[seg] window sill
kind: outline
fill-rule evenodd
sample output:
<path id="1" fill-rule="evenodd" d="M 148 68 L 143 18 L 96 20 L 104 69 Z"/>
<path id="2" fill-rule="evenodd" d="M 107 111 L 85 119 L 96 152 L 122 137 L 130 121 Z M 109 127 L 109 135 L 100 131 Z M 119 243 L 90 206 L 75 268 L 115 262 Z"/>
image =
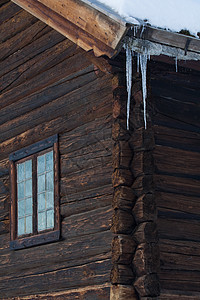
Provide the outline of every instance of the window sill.
<path id="1" fill-rule="evenodd" d="M 58 241 L 60 238 L 60 230 L 56 230 L 58 231 L 53 231 L 28 237 L 23 238 L 19 238 L 10 242 L 10 248 L 11 250 L 15 250 L 22 249 L 39 245 L 46 244 L 52 242 Z"/>

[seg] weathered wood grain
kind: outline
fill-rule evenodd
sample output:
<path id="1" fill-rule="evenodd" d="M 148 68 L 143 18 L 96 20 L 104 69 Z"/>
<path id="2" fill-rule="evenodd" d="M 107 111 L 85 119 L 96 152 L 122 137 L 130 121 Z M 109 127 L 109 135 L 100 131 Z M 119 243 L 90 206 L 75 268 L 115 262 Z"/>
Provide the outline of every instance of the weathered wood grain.
<path id="1" fill-rule="evenodd" d="M 137 299 L 137 295 L 136 295 L 134 287 L 131 285 L 112 285 L 110 291 L 110 300 L 127 300 L 127 299 L 131 300 L 135 300 Z"/>
<path id="2" fill-rule="evenodd" d="M 49 292 L 49 286 L 51 283 L 51 290 L 56 291 L 72 287 L 80 287 L 104 283 L 104 282 L 109 280 L 109 276 L 107 271 L 111 266 L 110 259 L 107 260 L 92 262 L 88 264 L 84 264 L 80 266 L 75 266 L 71 268 L 66 268 L 46 273 L 15 278 L 4 280 L 0 282 L 1 292 L 1 297 L 12 297 L 13 293 L 17 294 L 19 296 L 24 295 L 28 295 L 32 293 L 36 294 L 43 292 Z M 83 273 L 86 276 L 82 276 Z M 9 289 L 8 286 L 8 281 L 9 283 Z"/>
<path id="3" fill-rule="evenodd" d="M 118 235 L 120 236 L 115 236 L 112 242 L 112 259 L 113 263 L 122 264 L 128 264 L 128 265 L 132 263 L 132 259 L 136 248 L 136 244 L 132 237 L 127 235 Z"/>
<path id="4" fill-rule="evenodd" d="M 160 172 L 170 173 L 173 174 L 184 174 L 188 176 L 199 176 L 200 174 L 200 153 L 196 152 L 187 151 L 169 147 L 163 146 L 158 146 L 158 144 L 155 148 L 154 153 L 154 158 L 156 167 L 156 171 L 159 175 Z"/>
<path id="5" fill-rule="evenodd" d="M 140 223 L 150 221 L 155 221 L 156 219 L 156 214 L 157 216 L 156 209 L 155 199 L 154 195 L 150 194 L 147 194 L 140 196 L 137 200 L 132 211 L 135 219 L 137 223 Z"/>
<path id="6" fill-rule="evenodd" d="M 0 25 L 4 22 L 11 18 L 14 15 L 18 13 L 21 9 L 20 7 L 16 5 L 9 1 L 1 1 L 0 8 Z M 4 6 L 2 2 L 5 2 L 5 4 Z"/>
<path id="7" fill-rule="evenodd" d="M 114 264 L 112 269 L 111 272 L 111 283 L 115 285 L 118 284 L 127 285 L 131 285 L 133 282 L 135 275 L 134 277 L 133 271 L 131 267 L 127 265 L 118 264 Z"/>
<path id="8" fill-rule="evenodd" d="M 146 296 L 158 296 L 160 292 L 160 289 L 158 277 L 154 274 L 148 274 L 150 275 L 145 275 L 136 279 L 135 283 L 134 281 L 134 286 L 139 294 L 143 297 Z"/>

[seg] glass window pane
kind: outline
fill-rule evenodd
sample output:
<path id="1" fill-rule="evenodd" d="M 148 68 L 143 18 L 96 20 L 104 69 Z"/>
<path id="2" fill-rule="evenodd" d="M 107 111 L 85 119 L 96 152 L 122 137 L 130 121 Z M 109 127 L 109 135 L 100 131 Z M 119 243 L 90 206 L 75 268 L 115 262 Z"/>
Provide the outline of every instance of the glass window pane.
<path id="1" fill-rule="evenodd" d="M 54 188 L 54 183 L 53 172 L 52 171 L 47 173 L 46 174 L 46 189 L 49 190 L 53 190 Z"/>
<path id="2" fill-rule="evenodd" d="M 32 233 L 32 216 L 28 216 L 27 218 L 26 216 L 26 234 Z"/>
<path id="3" fill-rule="evenodd" d="M 43 175 L 38 176 L 38 193 L 45 191 L 45 174 Z"/>
<path id="4" fill-rule="evenodd" d="M 52 191 L 50 192 L 46 192 L 46 209 L 53 208 L 54 208 L 54 192 Z"/>
<path id="5" fill-rule="evenodd" d="M 17 189 L 18 199 L 23 199 L 24 197 L 24 182 L 19 183 L 17 185 Z"/>
<path id="6" fill-rule="evenodd" d="M 18 217 L 24 217 L 25 215 L 25 200 L 20 200 L 22 201 L 18 201 Z"/>
<path id="7" fill-rule="evenodd" d="M 25 162 L 25 178 L 27 179 L 28 178 L 32 178 L 32 160 L 29 160 Z"/>
<path id="8" fill-rule="evenodd" d="M 46 212 L 39 212 L 38 215 L 38 231 L 41 231 L 46 229 Z"/>
<path id="9" fill-rule="evenodd" d="M 45 171 L 45 153 L 44 155 L 38 156 L 37 161 L 37 172 L 38 174 L 46 172 Z"/>
<path id="10" fill-rule="evenodd" d="M 25 218 L 18 218 L 18 236 L 21 235 L 25 234 Z"/>
<path id="11" fill-rule="evenodd" d="M 17 164 L 17 182 L 25 180 L 24 179 L 24 174 L 25 176 L 24 172 L 25 173 L 24 171 L 24 167 L 25 163 L 19 163 L 21 164 Z"/>
<path id="12" fill-rule="evenodd" d="M 32 198 L 27 198 L 26 201 L 26 215 L 32 215 Z"/>
<path id="13" fill-rule="evenodd" d="M 38 212 L 45 210 L 45 193 L 41 193 L 43 194 L 38 194 Z"/>
<path id="14" fill-rule="evenodd" d="M 53 170 L 53 151 L 46 153 L 46 169 L 47 171 L 52 170 Z"/>
<path id="15" fill-rule="evenodd" d="M 54 210 L 51 210 L 47 211 L 47 229 L 53 228 L 54 226 Z"/>
<path id="16" fill-rule="evenodd" d="M 27 197 L 32 196 L 32 179 L 28 179 L 30 180 L 26 180 L 25 183 L 25 196 Z"/>

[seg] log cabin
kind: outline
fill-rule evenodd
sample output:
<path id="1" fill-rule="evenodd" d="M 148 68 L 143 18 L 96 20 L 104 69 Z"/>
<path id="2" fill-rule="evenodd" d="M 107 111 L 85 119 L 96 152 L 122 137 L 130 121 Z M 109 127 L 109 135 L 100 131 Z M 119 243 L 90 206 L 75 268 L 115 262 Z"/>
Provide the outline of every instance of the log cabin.
<path id="1" fill-rule="evenodd" d="M 200 109 L 200 39 L 166 31 L 148 26 L 134 29 L 121 18 L 86 1 L 76 0 L 0 0 L 0 84 L 1 88 L 0 103 L 0 299 L 135 300 L 139 299 L 182 300 L 200 299 L 200 133 L 199 127 Z M 131 77 L 130 110 L 127 111 L 126 48 L 137 54 L 141 62 L 145 58 L 144 47 L 152 57 L 148 63 L 146 78 L 137 69 L 137 57 L 131 57 L 133 66 Z M 178 73 L 174 61 L 174 48 L 178 55 Z M 147 84 L 147 99 L 144 99 L 144 80 Z M 129 116 L 127 129 L 127 112 Z"/>

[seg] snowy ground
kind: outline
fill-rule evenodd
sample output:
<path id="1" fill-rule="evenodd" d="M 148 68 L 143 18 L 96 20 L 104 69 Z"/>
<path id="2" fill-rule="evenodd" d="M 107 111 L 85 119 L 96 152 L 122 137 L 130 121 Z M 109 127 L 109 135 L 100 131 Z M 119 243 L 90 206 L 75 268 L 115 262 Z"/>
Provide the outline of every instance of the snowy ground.
<path id="1" fill-rule="evenodd" d="M 200 0 L 166 0 L 168 1 L 160 0 L 88 0 L 92 3 L 100 7 L 109 11 L 114 11 L 119 14 L 122 18 L 128 22 L 134 24 L 138 22 L 134 19 L 138 19 L 140 23 L 146 22 L 156 27 L 167 29 L 177 32 L 181 30 L 186 29 L 190 31 L 190 33 L 196 36 L 199 31 L 200 33 Z"/>

